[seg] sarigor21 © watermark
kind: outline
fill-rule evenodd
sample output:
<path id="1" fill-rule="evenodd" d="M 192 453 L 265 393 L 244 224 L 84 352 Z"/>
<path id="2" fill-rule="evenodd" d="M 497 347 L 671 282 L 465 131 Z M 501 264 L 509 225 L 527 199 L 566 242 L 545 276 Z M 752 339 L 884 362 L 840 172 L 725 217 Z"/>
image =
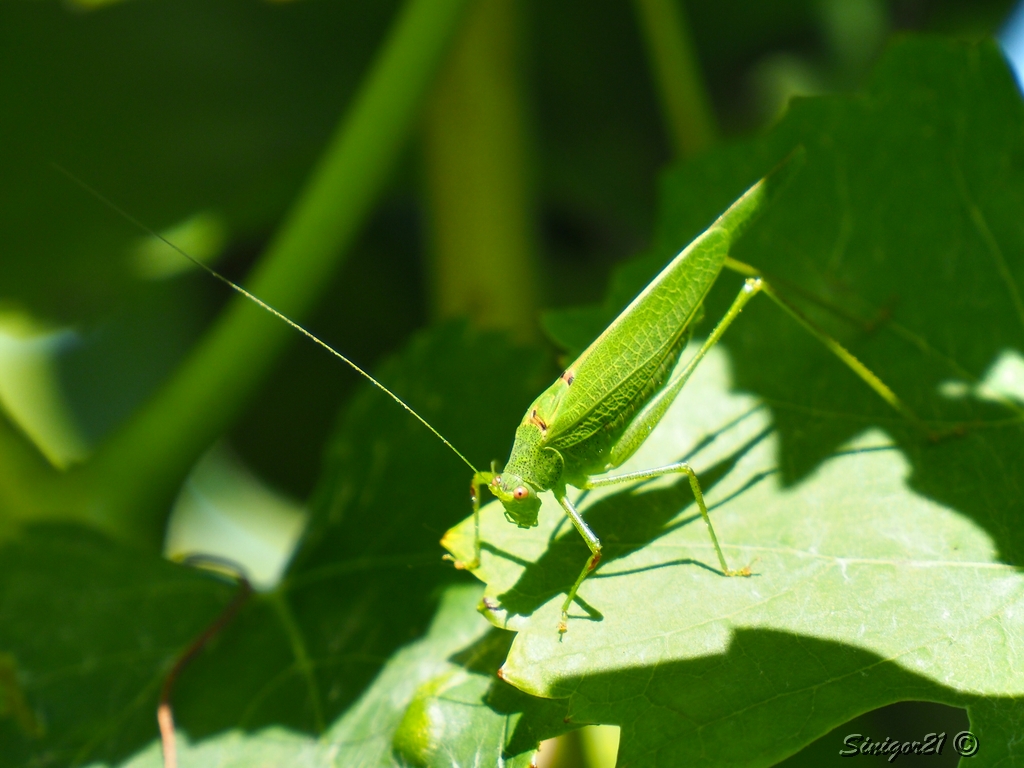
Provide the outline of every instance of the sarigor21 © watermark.
<path id="1" fill-rule="evenodd" d="M 839 752 L 839 756 L 850 757 L 861 755 L 884 756 L 891 762 L 901 755 L 941 755 L 946 742 L 947 733 L 928 733 L 920 740 L 904 741 L 887 737 L 882 741 L 874 740 L 869 736 L 858 733 L 849 734 L 844 738 L 843 747 Z M 978 752 L 979 741 L 971 731 L 961 731 L 952 738 L 951 745 L 958 755 L 969 758 Z"/>

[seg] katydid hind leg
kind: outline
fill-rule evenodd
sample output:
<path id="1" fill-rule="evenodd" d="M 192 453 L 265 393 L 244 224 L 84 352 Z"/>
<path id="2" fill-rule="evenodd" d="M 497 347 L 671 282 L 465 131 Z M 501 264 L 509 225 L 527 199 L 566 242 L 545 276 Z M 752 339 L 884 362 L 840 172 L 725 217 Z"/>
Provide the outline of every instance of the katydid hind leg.
<path id="1" fill-rule="evenodd" d="M 777 292 L 782 291 L 787 297 L 794 296 L 822 309 L 838 319 L 866 334 L 872 333 L 885 324 L 891 317 L 891 307 L 878 307 L 871 318 L 865 318 L 847 308 L 797 284 L 774 275 L 767 274 L 753 266 L 727 255 L 723 267 L 745 277 L 759 277 L 770 284 L 771 288 Z"/>
<path id="2" fill-rule="evenodd" d="M 817 325 L 791 301 L 782 294 L 774 284 L 759 276 L 758 270 L 754 267 L 727 257 L 725 267 L 741 274 L 753 276 L 760 281 L 760 289 L 778 306 L 820 342 L 846 366 L 863 381 L 891 407 L 910 422 L 916 428 L 931 439 L 939 438 L 910 407 L 904 403 L 884 381 L 832 336 Z M 815 303 L 831 311 L 836 312 L 828 303 L 816 298 Z M 849 316 L 844 313 L 839 313 L 843 319 L 850 320 Z"/>
<path id="3" fill-rule="evenodd" d="M 722 572 L 725 576 L 751 576 L 750 565 L 740 569 L 730 569 L 713 527 L 698 479 L 695 471 L 686 462 L 678 462 L 673 464 L 657 468 L 632 472 L 589 480 L 585 488 L 597 488 L 652 479 L 671 474 L 685 474 L 687 478 L 717 555 Z"/>
<path id="4" fill-rule="evenodd" d="M 899 413 L 918 429 L 931 438 L 936 436 L 912 409 L 904 403 L 884 381 L 850 352 L 837 340 L 818 326 L 796 307 L 777 292 L 771 285 L 762 281 L 763 290 L 773 301 L 817 339 L 886 402 L 891 407 Z"/>

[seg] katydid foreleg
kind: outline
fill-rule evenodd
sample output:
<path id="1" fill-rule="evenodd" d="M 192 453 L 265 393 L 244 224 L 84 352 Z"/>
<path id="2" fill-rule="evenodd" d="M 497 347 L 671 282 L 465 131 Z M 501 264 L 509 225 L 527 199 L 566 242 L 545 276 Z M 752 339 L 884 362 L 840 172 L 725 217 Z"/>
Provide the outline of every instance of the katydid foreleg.
<path id="1" fill-rule="evenodd" d="M 473 570 L 479 567 L 481 552 L 480 515 L 480 500 L 482 488 L 491 484 L 495 476 L 494 472 L 478 472 L 474 473 L 470 489 L 471 499 L 473 506 L 474 532 L 474 558 L 468 562 L 462 562 L 457 560 L 450 555 L 445 555 L 443 559 L 451 561 L 458 570 Z"/>

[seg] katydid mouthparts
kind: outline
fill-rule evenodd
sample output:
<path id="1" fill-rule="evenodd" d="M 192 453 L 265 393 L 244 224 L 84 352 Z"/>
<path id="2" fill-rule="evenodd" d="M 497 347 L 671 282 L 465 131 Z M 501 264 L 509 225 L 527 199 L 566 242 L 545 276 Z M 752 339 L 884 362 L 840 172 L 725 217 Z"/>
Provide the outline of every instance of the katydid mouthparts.
<path id="1" fill-rule="evenodd" d="M 558 631 L 564 634 L 568 628 L 568 611 L 585 579 L 601 562 L 601 542 L 566 495 L 566 486 L 584 489 L 640 481 L 671 474 L 686 475 L 716 552 L 724 576 L 750 575 L 749 567 L 731 570 L 716 537 L 695 471 L 685 462 L 617 475 L 607 475 L 635 453 L 667 411 L 705 354 L 720 338 L 752 297 L 763 291 L 826 346 L 895 409 L 919 426 L 921 422 L 875 374 L 774 290 L 753 267 L 729 258 L 730 248 L 802 165 L 805 152 L 800 146 L 765 177 L 752 186 L 665 267 L 576 360 L 532 403 L 516 431 L 512 451 L 503 471 L 482 472 L 407 403 L 346 356 L 250 292 L 157 233 L 70 172 L 54 163 L 55 168 L 140 230 L 157 239 L 195 265 L 333 354 L 406 410 L 460 458 L 473 471 L 474 558 L 454 565 L 471 571 L 479 566 L 481 549 L 480 530 L 481 491 L 485 488 L 502 503 L 507 520 L 523 529 L 537 526 L 541 492 L 551 491 L 592 553 L 564 599 Z M 695 355 L 676 373 L 677 364 L 703 311 L 703 301 L 724 267 L 748 276 L 733 303 Z"/>

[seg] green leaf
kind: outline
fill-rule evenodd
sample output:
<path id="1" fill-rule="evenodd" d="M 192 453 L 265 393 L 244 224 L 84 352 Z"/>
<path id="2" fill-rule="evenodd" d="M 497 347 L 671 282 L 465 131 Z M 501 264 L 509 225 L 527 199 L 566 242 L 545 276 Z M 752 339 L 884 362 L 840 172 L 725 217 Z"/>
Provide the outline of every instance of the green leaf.
<path id="1" fill-rule="evenodd" d="M 254 595 L 230 625 L 188 665 L 175 684 L 173 704 L 183 750 L 191 743 L 211 760 L 244 763 L 254 754 L 291 763 L 291 754 L 329 765 L 331 749 L 370 750 L 388 765 L 391 732 L 377 729 L 388 706 L 394 730 L 418 684 L 452 667 L 445 659 L 470 644 L 488 625 L 475 611 L 479 590 L 456 590 L 421 650 L 398 651 L 425 633 L 443 589 L 469 578 L 442 561 L 438 538 L 457 510 L 468 508 L 468 469 L 425 429 L 380 392 L 366 388 L 340 422 L 304 543 L 281 585 L 273 592 Z M 0 730 L 0 764 L 21 765 L 30 759 L 74 765 L 93 758 L 117 762 L 156 736 L 156 696 L 172 662 L 226 602 L 231 588 L 152 556 L 123 549 L 77 528 L 65 535 L 49 527 L 32 536 L 15 534 L 0 558 Z M 457 323 L 422 336 L 380 372 L 381 378 L 478 462 L 501 455 L 522 409 L 542 382 L 543 357 L 530 349 L 513 347 L 496 334 L 479 334 Z M 480 371 L 502 384 L 484 390 L 476 384 Z M 504 720 L 487 711 L 491 727 L 503 734 Z M 398 671 L 379 673 L 397 650 Z M 152 746 L 137 757 L 144 762 L 159 756 Z M 523 744 L 521 752 L 536 749 L 537 738 Z M 408 690 L 397 698 L 396 678 Z M 504 745 L 500 735 L 491 739 L 498 750 Z M 359 698 L 375 679 L 375 691 Z M 97 705 L 95 691 L 107 692 Z"/>
<path id="2" fill-rule="evenodd" d="M 997 47 L 912 38 L 892 48 L 861 95 L 796 101 L 782 123 L 763 139 L 722 149 L 674 172 L 666 182 L 659 238 L 647 278 L 753 181 L 798 144 L 807 148 L 807 166 L 736 248 L 735 258 L 756 265 L 889 384 L 935 430 L 963 433 L 932 443 L 905 422 L 793 320 L 767 301 L 752 304 L 725 337 L 725 347 L 704 362 L 672 410 L 623 472 L 688 459 L 701 477 L 719 538 L 733 567 L 754 564 L 750 579 L 722 577 L 685 480 L 595 491 L 580 501 L 589 523 L 605 544 L 604 560 L 582 587 L 564 639 L 556 631 L 561 601 L 586 558 L 587 549 L 553 500 L 546 500 L 539 531 L 510 527 L 493 505 L 484 510 L 484 560 L 476 574 L 485 582 L 489 619 L 518 632 L 502 671 L 504 679 L 536 696 L 564 697 L 572 722 L 622 725 L 619 764 L 771 765 L 853 716 L 891 702 L 915 699 L 967 706 L 973 723 L 996 735 L 978 765 L 1021 754 L 1011 734 L 1024 688 L 1015 660 L 1022 654 L 1024 583 L 1016 567 L 1022 554 L 1021 409 L 1010 396 L 995 403 L 981 382 L 998 361 L 1024 347 L 1024 232 L 1018 225 L 1024 205 L 1024 109 Z M 725 273 L 708 302 L 708 320 L 718 319 L 742 282 Z M 848 322 L 802 299 L 807 291 L 863 322 Z M 464 557 L 469 521 L 450 536 L 455 556 Z M 1024 377 L 1009 376 L 1012 396 L 1024 401 Z"/>
<path id="3" fill-rule="evenodd" d="M 383 668 L 374 682 L 343 716 L 318 738 L 272 726 L 251 734 L 237 729 L 194 744 L 181 735 L 178 740 L 178 753 L 181 764 L 197 767 L 241 768 L 254 765 L 324 766 L 345 765 L 372 767 L 397 765 L 391 742 L 417 687 L 438 675 L 449 674 L 461 668 L 449 658 L 488 633 L 488 626 L 475 611 L 480 591 L 477 587 L 464 584 L 449 587 L 445 590 L 430 628 L 423 638 L 397 651 Z M 159 744 L 155 743 L 135 758 L 123 764 L 121 768 L 158 768 L 163 764 Z M 478 702 L 468 702 L 478 710 L 491 711 Z M 474 741 L 480 735 L 478 730 L 473 736 Z"/>
<path id="4" fill-rule="evenodd" d="M 603 564 L 585 584 L 564 638 L 557 633 L 561 601 L 588 551 L 554 502 L 546 499 L 539 531 L 524 532 L 506 524 L 500 506 L 488 505 L 484 515 L 485 550 L 480 574 L 486 581 L 492 621 L 519 631 L 503 669 L 503 678 L 535 696 L 569 698 L 566 707 L 574 723 L 601 722 L 623 726 L 621 761 L 645 765 L 644 749 L 657 750 L 668 764 L 699 762 L 702 750 L 709 766 L 755 754 L 767 766 L 859 712 L 911 697 L 964 705 L 977 694 L 995 697 L 1021 695 L 1015 666 L 1024 584 L 1013 567 L 998 563 L 990 538 L 969 520 L 912 492 L 907 486 L 908 463 L 883 433 L 870 430 L 793 489 L 782 487 L 777 466 L 778 443 L 767 411 L 749 396 L 731 395 L 725 355 L 716 350 L 688 384 L 688 395 L 700 408 L 679 402 L 624 470 L 661 465 L 686 455 L 700 473 L 717 532 L 732 565 L 754 564 L 754 577 L 726 579 L 717 570 L 714 553 L 685 482 L 590 493 L 580 506 L 605 543 Z M 788 732 L 775 726 L 788 712 L 801 727 Z"/>
<path id="5" fill-rule="evenodd" d="M 82 528 L 37 527 L 6 541 L 0 549 L 0 745 L 0 766 L 71 766 L 93 758 L 123 756 L 149 740 L 156 731 L 155 713 L 162 680 L 179 654 L 228 601 L 235 587 L 194 571 L 114 544 Z"/>
<path id="6" fill-rule="evenodd" d="M 701 475 L 720 537 L 734 566 L 755 560 L 749 580 L 720 576 L 685 482 L 605 490 L 580 502 L 606 546 L 604 563 L 583 586 L 565 638 L 556 633 L 558 607 L 587 553 L 557 509 L 543 509 L 541 530 L 519 531 L 488 506 L 483 567 L 490 619 L 518 631 L 501 673 L 519 692 L 492 677 L 508 635 L 482 633 L 468 590 L 427 629 L 436 600 L 461 576 L 437 557 L 440 533 L 466 506 L 468 469 L 380 393 L 363 393 L 348 413 L 331 448 L 310 531 L 283 585 L 250 605 L 180 679 L 174 697 L 184 752 L 226 764 L 326 762 L 328 740 L 370 737 L 360 758 L 390 760 L 392 729 L 405 719 L 401 749 L 421 763 L 487 746 L 486 755 L 519 760 L 541 739 L 590 721 L 622 725 L 620 764 L 772 764 L 859 713 L 896 700 L 926 699 L 967 707 L 982 744 L 976 765 L 1019 759 L 1021 595 L 1020 413 L 991 394 L 997 383 L 1012 396 L 1024 389 L 1012 363 L 1024 329 L 1014 292 L 1024 277 L 1019 212 L 1024 202 L 1021 101 L 995 48 L 915 39 L 893 48 L 868 90 L 853 97 L 805 100 L 765 139 L 724 148 L 674 172 L 666 181 L 659 241 L 638 287 L 747 186 L 799 143 L 808 149 L 807 166 L 739 246 L 735 256 L 765 268 L 784 292 L 795 284 L 875 324 L 870 330 L 805 306 L 936 428 L 965 423 L 964 435 L 931 444 L 915 432 L 767 300 L 752 304 L 698 371 L 675 408 L 629 465 L 633 468 L 687 457 Z M 4 545 L 0 627 L 0 754 L 16 763 L 123 757 L 153 737 L 155 691 L 169 662 L 227 599 L 226 588 L 153 559 L 48 532 L 39 539 L 13 538 Z M 539 355 L 456 326 L 421 337 L 381 376 L 478 465 L 503 456 L 525 407 L 546 382 Z M 142 594 L 178 578 L 203 580 L 198 601 L 111 599 Z M 707 305 L 710 321 L 735 294 L 741 280 L 725 275 Z M 80 662 L 93 646 L 123 654 L 100 674 Z M 440 723 L 442 738 L 420 738 L 423 724 Z M 386 715 L 387 727 L 367 734 L 376 714 Z M 75 546 L 92 553 L 76 567 Z M 138 760 L 157 759 L 153 745 Z"/>
<path id="7" fill-rule="evenodd" d="M 513 729 L 522 706 L 515 706 L 514 701 L 530 699 L 495 677 L 495 672 L 505 658 L 512 633 L 494 630 L 453 657 L 448 669 L 421 685 L 408 705 L 394 739 L 395 751 L 402 761 L 414 766 L 490 765 L 529 766 L 539 740 L 529 743 L 524 751 L 510 756 L 506 751 L 506 739 Z"/>
<path id="8" fill-rule="evenodd" d="M 194 661 L 175 689 L 176 720 L 194 741 L 234 728 L 256 730 L 276 725 L 300 732 L 324 733 L 358 698 L 397 649 L 421 636 L 429 625 L 441 589 L 469 578 L 444 562 L 438 541 L 446 526 L 470 505 L 467 491 L 470 472 L 437 438 L 380 392 L 366 388 L 346 412 L 325 461 L 324 480 L 314 499 L 311 522 L 298 553 L 280 586 L 272 593 L 255 597 L 217 644 Z M 378 371 L 381 379 L 480 465 L 505 452 L 516 421 L 541 383 L 543 358 L 534 351 L 509 345 L 500 335 L 478 333 L 454 323 L 418 337 L 405 352 Z M 496 384 L 485 389 L 477 384 L 481 372 Z M 518 361 L 511 371 L 507 363 L 511 358 Z"/>

